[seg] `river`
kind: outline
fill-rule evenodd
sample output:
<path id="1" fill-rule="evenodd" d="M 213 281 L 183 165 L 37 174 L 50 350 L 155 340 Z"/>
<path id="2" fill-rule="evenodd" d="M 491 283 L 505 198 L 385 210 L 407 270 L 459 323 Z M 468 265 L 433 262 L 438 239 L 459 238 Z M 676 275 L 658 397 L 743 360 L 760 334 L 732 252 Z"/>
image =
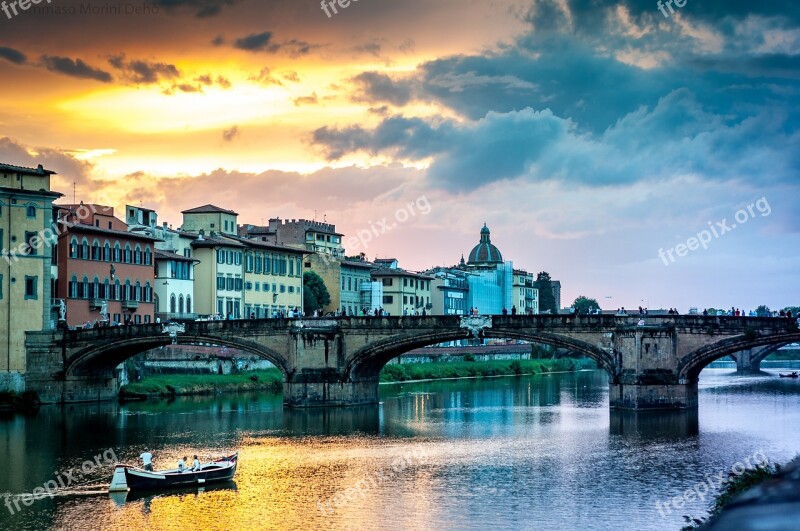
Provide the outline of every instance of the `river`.
<path id="1" fill-rule="evenodd" d="M 375 407 L 283 411 L 280 394 L 255 394 L 183 398 L 168 402 L 45 406 L 35 415 L 0 418 L 0 456 L 6 466 L 0 477 L 0 529 L 26 530 L 167 529 L 229 530 L 234 529 L 681 529 L 684 514 L 702 515 L 709 503 L 684 491 L 700 492 L 721 473 L 726 474 L 738 463 L 766 458 L 783 464 L 800 452 L 800 382 L 776 377 L 738 377 L 728 369 L 706 369 L 701 375 L 699 413 L 635 413 L 609 411 L 607 377 L 600 371 L 526 377 L 430 382 L 381 386 L 382 404 Z M 239 449 L 240 462 L 234 483 L 204 490 L 146 496 L 110 495 L 106 491 L 115 459 L 132 464 L 146 447 L 155 454 L 155 467 L 173 467 L 182 455 L 216 456 Z M 20 498 L 48 481 L 60 485 L 54 497 Z M 664 505 L 677 496 L 684 507 Z"/>

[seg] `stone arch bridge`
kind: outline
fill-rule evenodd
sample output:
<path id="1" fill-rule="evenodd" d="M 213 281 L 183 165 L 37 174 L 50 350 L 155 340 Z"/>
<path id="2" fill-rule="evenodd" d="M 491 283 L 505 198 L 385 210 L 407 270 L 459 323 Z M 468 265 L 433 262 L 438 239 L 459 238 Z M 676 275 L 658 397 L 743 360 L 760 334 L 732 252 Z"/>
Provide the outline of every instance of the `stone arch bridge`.
<path id="1" fill-rule="evenodd" d="M 184 331 L 171 337 L 160 324 L 67 331 L 28 332 L 26 340 L 27 356 L 26 387 L 37 392 L 45 403 L 111 399 L 119 392 L 114 367 L 137 353 L 175 342 L 182 344 L 208 343 L 233 347 L 271 361 L 283 372 L 284 405 L 297 407 L 353 405 L 378 402 L 379 372 L 390 359 L 410 350 L 447 341 L 474 338 L 503 338 L 533 341 L 579 352 L 596 361 L 609 375 L 611 408 L 629 409 L 688 409 L 696 406 L 698 373 L 710 362 L 724 356 L 747 351 L 761 355 L 767 349 L 800 341 L 797 321 L 781 318 L 677 316 L 653 317 L 595 315 L 588 316 L 542 315 L 534 316 L 503 316 L 355 317 L 335 319 L 249 320 L 186 322 Z"/>

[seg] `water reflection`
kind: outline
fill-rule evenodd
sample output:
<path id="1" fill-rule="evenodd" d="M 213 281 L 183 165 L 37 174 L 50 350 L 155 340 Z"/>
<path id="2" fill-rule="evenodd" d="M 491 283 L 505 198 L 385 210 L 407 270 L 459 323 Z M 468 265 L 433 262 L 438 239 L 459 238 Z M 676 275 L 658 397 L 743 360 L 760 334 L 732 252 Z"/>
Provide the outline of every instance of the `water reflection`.
<path id="1" fill-rule="evenodd" d="M 680 440 L 695 436 L 699 433 L 699 416 L 697 410 L 683 411 L 638 411 L 610 410 L 610 434 L 626 438 L 653 439 Z"/>
<path id="2" fill-rule="evenodd" d="M 0 529 L 34 529 L 379 529 L 383 528 L 424 529 L 524 528 L 679 529 L 684 514 L 704 512 L 705 504 L 699 501 L 663 519 L 656 511 L 655 502 L 684 492 L 708 473 L 730 469 L 731 464 L 761 448 L 772 461 L 788 461 L 800 448 L 800 384 L 772 378 L 731 376 L 731 371 L 704 371 L 700 377 L 700 413 L 608 411 L 608 377 L 601 371 L 543 376 L 436 382 L 381 386 L 381 405 L 357 408 L 284 410 L 280 394 L 252 394 L 116 404 L 85 404 L 43 408 L 38 415 L 0 420 L 0 460 L 11 464 L 0 478 L 0 493 L 24 493 L 112 447 L 121 461 L 135 463 L 145 445 L 154 452 L 156 469 L 171 466 L 183 455 L 217 456 L 237 448 L 241 454 L 234 487 L 222 485 L 188 492 L 132 495 L 119 500 L 95 493 L 111 479 L 111 467 L 97 469 L 73 489 L 11 515 L 0 506 Z M 324 513 L 317 503 L 343 502 Z M 396 469 L 398 459 L 406 459 L 406 465 Z"/>

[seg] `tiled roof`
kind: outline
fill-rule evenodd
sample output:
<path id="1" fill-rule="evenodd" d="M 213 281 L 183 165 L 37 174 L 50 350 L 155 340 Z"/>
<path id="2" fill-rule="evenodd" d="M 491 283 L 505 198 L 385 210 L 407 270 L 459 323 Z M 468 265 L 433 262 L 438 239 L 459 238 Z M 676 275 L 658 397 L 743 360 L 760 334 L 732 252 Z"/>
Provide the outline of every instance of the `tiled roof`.
<path id="1" fill-rule="evenodd" d="M 0 172 L 9 172 L 22 173 L 32 175 L 39 175 L 39 176 L 56 174 L 56 172 L 49 170 L 44 169 L 41 164 L 36 168 L 32 168 L 8 164 L 0 163 Z"/>
<path id="2" fill-rule="evenodd" d="M 277 244 L 270 243 L 252 239 L 229 236 L 225 236 L 246 246 L 288 252 L 305 255 L 310 253 L 307 251 L 300 249 Z"/>
<path id="3" fill-rule="evenodd" d="M 184 262 L 201 262 L 195 259 L 183 256 L 174 252 L 167 251 L 156 249 L 154 254 L 157 260 L 172 260 Z"/>
<path id="4" fill-rule="evenodd" d="M 159 242 L 163 240 L 134 232 L 122 231 L 101 228 L 86 224 L 80 223 L 74 223 L 59 221 L 58 224 L 68 228 L 70 231 L 85 232 L 115 236 L 121 238 L 126 238 L 154 242 Z"/>
<path id="5" fill-rule="evenodd" d="M 394 276 L 398 276 L 414 278 L 425 280 L 434 280 L 434 278 L 423 274 L 413 272 L 400 269 L 395 269 L 383 267 L 380 267 L 372 270 L 372 276 L 385 277 Z"/>
<path id="6" fill-rule="evenodd" d="M 232 210 L 227 210 L 216 206 L 211 204 L 206 205 L 182 211 L 183 214 L 190 213 L 225 213 L 238 216 L 238 214 Z"/>

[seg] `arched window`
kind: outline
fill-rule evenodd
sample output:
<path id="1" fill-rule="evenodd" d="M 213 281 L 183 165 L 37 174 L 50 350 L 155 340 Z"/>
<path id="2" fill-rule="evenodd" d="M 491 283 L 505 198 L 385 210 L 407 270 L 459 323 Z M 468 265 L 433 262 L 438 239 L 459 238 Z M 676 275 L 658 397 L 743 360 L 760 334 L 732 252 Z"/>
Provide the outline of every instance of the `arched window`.
<path id="1" fill-rule="evenodd" d="M 115 279 L 114 290 L 113 299 L 116 300 L 120 300 L 122 299 L 121 286 L 119 279 L 117 279 L 116 281 Z"/>
<path id="2" fill-rule="evenodd" d="M 152 289 L 150 284 L 148 280 L 145 285 L 144 292 L 144 302 L 152 302 Z"/>
<path id="3" fill-rule="evenodd" d="M 98 277 L 95 276 L 89 290 L 88 298 L 92 299 L 100 297 L 100 283 Z"/>
<path id="4" fill-rule="evenodd" d="M 113 261 L 117 263 L 121 263 L 122 259 L 122 256 L 120 244 L 117 242 L 115 242 L 114 249 Z"/>
<path id="5" fill-rule="evenodd" d="M 110 286 L 108 278 L 106 278 L 104 282 L 102 298 L 104 299 L 108 299 L 113 298 L 113 296 L 110 292 Z"/>
<path id="6" fill-rule="evenodd" d="M 94 260 L 101 260 L 101 250 L 99 242 L 95 239 L 92 243 L 91 254 L 91 259 Z"/>
<path id="7" fill-rule="evenodd" d="M 90 255 L 89 244 L 88 240 L 85 237 L 82 241 L 81 246 L 81 258 L 84 259 L 89 259 Z"/>
<path id="8" fill-rule="evenodd" d="M 161 311 L 160 308 L 160 299 L 157 294 L 154 294 L 154 298 L 153 296 L 154 302 L 154 311 L 157 313 Z"/>
<path id="9" fill-rule="evenodd" d="M 149 265 L 148 266 L 152 264 L 152 254 L 151 250 L 149 246 L 145 247 L 144 260 L 145 265 Z"/>
<path id="10" fill-rule="evenodd" d="M 139 244 L 136 244 L 134 252 L 134 263 L 138 265 L 143 263 L 142 262 L 142 253 L 141 248 Z"/>
<path id="11" fill-rule="evenodd" d="M 134 293 L 133 300 L 137 301 L 141 301 L 142 299 L 141 285 L 139 281 L 138 280 L 135 284 L 134 289 Z"/>
<path id="12" fill-rule="evenodd" d="M 107 262 L 111 260 L 111 249 L 110 245 L 108 241 L 105 241 L 104 244 L 103 252 L 103 256 L 102 260 Z"/>
<path id="13" fill-rule="evenodd" d="M 130 264 L 132 260 L 132 253 L 131 248 L 129 244 L 125 244 L 124 259 L 124 263 Z"/>
<path id="14" fill-rule="evenodd" d="M 173 293 L 170 297 L 170 313 L 176 313 L 176 298 L 174 294 Z"/>
<path id="15" fill-rule="evenodd" d="M 132 292 L 130 280 L 126 280 L 125 283 L 123 296 L 123 300 L 127 301 L 132 300 Z"/>
<path id="16" fill-rule="evenodd" d="M 73 275 L 71 280 L 69 283 L 69 298 L 78 298 L 79 287 L 79 283 L 77 277 Z"/>
<path id="17" fill-rule="evenodd" d="M 181 314 L 185 313 L 184 312 L 184 298 L 182 294 L 179 296 L 178 311 Z"/>
<path id="18" fill-rule="evenodd" d="M 88 297 L 89 287 L 89 280 L 87 276 L 84 276 L 83 279 L 81 286 L 79 297 L 82 298 L 86 298 Z"/>
<path id="19" fill-rule="evenodd" d="M 189 295 L 187 295 L 186 302 L 186 313 L 190 314 L 192 311 L 191 296 Z"/>
<path id="20" fill-rule="evenodd" d="M 69 253 L 69 258 L 79 258 L 79 246 L 77 238 L 73 236 L 70 240 Z"/>
<path id="21" fill-rule="evenodd" d="M 36 216 L 36 207 L 32 205 L 27 207 L 26 212 L 28 218 L 35 218 Z"/>

